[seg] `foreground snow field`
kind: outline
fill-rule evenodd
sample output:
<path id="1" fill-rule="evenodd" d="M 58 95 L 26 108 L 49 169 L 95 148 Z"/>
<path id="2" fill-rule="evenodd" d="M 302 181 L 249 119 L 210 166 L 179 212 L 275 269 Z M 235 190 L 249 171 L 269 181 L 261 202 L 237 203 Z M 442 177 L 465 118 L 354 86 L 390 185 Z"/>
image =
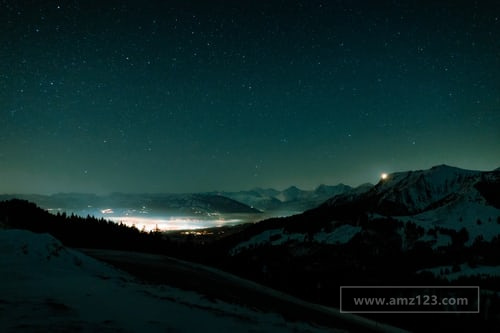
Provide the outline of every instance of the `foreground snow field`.
<path id="1" fill-rule="evenodd" d="M 158 332 L 222 332 L 332 332 L 332 329 L 325 330 L 304 323 L 288 322 L 276 314 L 258 312 L 244 307 L 218 301 L 209 300 L 198 294 L 165 286 L 149 285 L 139 283 L 131 276 L 74 250 L 66 248 L 56 239 L 47 234 L 37 234 L 22 230 L 0 230 L 0 326 L 3 332 Z"/>

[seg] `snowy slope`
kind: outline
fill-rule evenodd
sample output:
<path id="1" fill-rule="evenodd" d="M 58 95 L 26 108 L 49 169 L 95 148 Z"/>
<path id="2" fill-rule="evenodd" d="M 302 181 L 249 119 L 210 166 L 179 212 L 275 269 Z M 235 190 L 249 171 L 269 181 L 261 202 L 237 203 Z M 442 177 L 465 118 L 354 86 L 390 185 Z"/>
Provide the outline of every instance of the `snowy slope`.
<path id="1" fill-rule="evenodd" d="M 387 179 L 382 180 L 374 187 L 372 195 L 376 195 L 379 203 L 389 202 L 403 207 L 407 210 L 408 214 L 413 214 L 432 208 L 432 205 L 446 199 L 453 200 L 455 197 L 472 190 L 474 183 L 477 182 L 481 172 L 461 169 L 444 165 L 440 165 L 427 170 L 401 172 L 388 175 Z"/>
<path id="2" fill-rule="evenodd" d="M 496 222 L 500 214 L 500 210 L 492 206 L 486 205 L 484 203 L 459 200 L 459 201 L 442 206 L 430 211 L 426 211 L 422 213 L 409 216 L 399 216 L 398 219 L 404 222 L 408 221 L 412 221 L 425 228 L 426 230 L 437 226 L 449 229 L 457 230 L 464 228 L 469 232 L 469 239 L 467 245 L 471 245 L 475 238 L 481 235 L 486 241 L 490 241 L 496 236 L 500 234 L 500 224 Z"/>
<path id="3" fill-rule="evenodd" d="M 374 186 L 364 186 L 358 190 L 354 189 L 335 196 L 319 207 L 294 219 L 302 225 L 302 233 L 289 234 L 284 231 L 286 227 L 263 231 L 235 247 L 233 254 L 243 249 L 267 244 L 278 245 L 293 240 L 305 239 L 305 233 L 315 233 L 306 240 L 321 243 L 346 243 L 360 231 L 360 227 L 352 227 L 360 221 L 360 215 L 365 214 L 370 221 L 389 217 L 404 222 L 413 222 L 427 230 L 437 228 L 457 230 L 464 228 L 468 231 L 469 241 L 465 244 L 470 246 L 479 235 L 486 241 L 490 241 L 500 233 L 500 173 L 500 169 L 488 172 L 461 169 L 445 165 L 440 165 L 430 169 L 393 173 Z M 438 233 L 437 237 L 426 236 L 420 240 L 431 242 L 434 248 L 451 244 L 450 236 Z M 344 227 L 336 229 L 327 235 L 318 229 L 322 226 L 328 226 L 335 221 L 343 221 Z M 307 227 L 317 222 L 318 228 Z M 281 225 L 285 226 L 290 222 L 283 220 Z"/>
<path id="4" fill-rule="evenodd" d="M 490 240 L 500 233 L 500 224 L 496 222 L 500 216 L 500 207 L 495 200 L 499 200 L 500 186 L 500 174 L 498 170 L 487 172 L 462 169 L 445 165 L 440 165 L 427 170 L 400 172 L 391 174 L 366 192 L 359 194 L 350 193 L 338 196 L 328 201 L 326 206 L 334 209 L 343 206 L 352 212 L 363 211 L 374 217 L 381 217 L 390 216 L 402 221 L 412 221 L 427 229 L 437 226 L 450 229 L 458 230 L 464 227 L 469 231 L 471 241 L 479 235 L 484 236 L 485 240 Z"/>
<path id="5" fill-rule="evenodd" d="M 314 235 L 314 239 L 316 242 L 328 244 L 344 244 L 348 242 L 357 234 L 361 232 L 362 228 L 358 226 L 352 226 L 347 224 L 338 227 L 331 232 L 320 231 Z"/>
<path id="6" fill-rule="evenodd" d="M 303 243 L 307 242 L 313 242 L 325 244 L 344 244 L 350 241 L 357 233 L 361 232 L 361 227 L 346 225 L 341 225 L 330 232 L 320 231 L 314 234 L 310 238 L 304 233 L 286 233 L 283 228 L 277 229 L 270 229 L 262 232 L 239 244 L 230 251 L 231 255 L 235 255 L 245 249 L 256 247 L 266 244 L 274 246 L 280 245 L 289 242 Z"/>
<path id="7" fill-rule="evenodd" d="M 480 265 L 476 267 L 471 267 L 465 263 L 456 266 L 455 268 L 451 265 L 445 266 L 441 266 L 425 269 L 420 270 L 417 272 L 430 272 L 436 276 L 445 277 L 447 280 L 452 281 L 456 280 L 461 277 L 466 277 L 475 276 L 480 277 L 496 276 L 500 276 L 500 266 L 488 266 Z"/>
<path id="8" fill-rule="evenodd" d="M 407 210 L 407 214 L 395 214 L 401 221 L 412 221 L 426 228 L 437 226 L 457 230 L 464 227 L 468 230 L 470 243 L 481 234 L 487 242 L 500 233 L 500 224 L 496 222 L 500 214 L 500 209 L 491 205 L 476 187 L 480 181 L 488 181 L 495 173 L 468 170 L 442 165 L 426 170 L 391 174 L 387 179 L 380 182 L 373 190 L 379 208 L 388 202 L 392 203 Z M 389 212 L 382 209 L 382 213 Z"/>
<path id="9" fill-rule="evenodd" d="M 198 332 L 202 331 L 255 332 L 320 332 L 321 330 L 302 323 L 288 323 L 276 314 L 259 313 L 243 307 L 205 299 L 197 294 L 164 286 L 153 286 L 136 283 L 131 276 L 73 250 L 63 247 L 61 243 L 48 234 L 36 234 L 22 230 L 0 230 L 0 326 L 3 332 L 69 332 L 73 331 L 90 332 Z"/>

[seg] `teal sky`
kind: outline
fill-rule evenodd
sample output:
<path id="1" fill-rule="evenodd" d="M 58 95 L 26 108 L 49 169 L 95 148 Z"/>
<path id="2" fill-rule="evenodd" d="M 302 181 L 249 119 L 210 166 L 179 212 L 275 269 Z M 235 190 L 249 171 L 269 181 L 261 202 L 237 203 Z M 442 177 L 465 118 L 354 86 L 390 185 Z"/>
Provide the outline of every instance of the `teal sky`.
<path id="1" fill-rule="evenodd" d="M 380 173 L 425 168 L 444 163 L 463 168 L 489 170 L 500 167 L 500 5 L 493 1 L 304 1 L 166 1 L 35 1 L 31 3 L 7 0 L 0 3 L 0 193 L 111 192 L 182 192 L 247 189 L 258 186 L 283 188 L 293 185 L 308 189 L 323 183 L 358 185 L 365 182 L 376 182 Z"/>

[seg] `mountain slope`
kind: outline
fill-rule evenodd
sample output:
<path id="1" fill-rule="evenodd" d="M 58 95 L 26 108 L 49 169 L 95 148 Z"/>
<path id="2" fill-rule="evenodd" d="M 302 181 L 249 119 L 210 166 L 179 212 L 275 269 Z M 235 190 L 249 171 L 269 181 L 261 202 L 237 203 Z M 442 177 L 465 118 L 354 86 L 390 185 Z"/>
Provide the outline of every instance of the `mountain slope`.
<path id="1" fill-rule="evenodd" d="M 301 322 L 289 323 L 276 314 L 258 312 L 244 307 L 204 298 L 198 294 L 165 286 L 156 286 L 138 283 L 131 276 L 73 250 L 64 247 L 58 240 L 47 234 L 36 234 L 22 230 L 0 230 L 0 326 L 3 332 L 39 332 L 43 331 L 64 332 L 200 332 L 208 331 L 254 332 L 327 332 Z"/>
<path id="2" fill-rule="evenodd" d="M 418 332 L 467 330 L 496 331 L 500 330 L 500 319 L 495 316 L 500 305 L 499 290 L 500 274 L 500 210 L 498 206 L 500 170 L 484 172 L 467 170 L 442 165 L 430 169 L 395 173 L 363 192 L 350 191 L 336 196 L 318 207 L 290 217 L 269 219 L 250 226 L 234 237 L 227 247 L 227 268 L 241 275 L 262 281 L 314 302 L 335 306 L 339 304 L 339 286 L 404 286 L 447 285 L 452 278 L 457 285 L 472 285 L 481 287 L 481 314 L 473 317 L 459 315 L 442 319 L 437 323 L 429 316 L 384 316 L 389 323 Z M 483 293 L 484 288 L 496 292 Z"/>
<path id="3" fill-rule="evenodd" d="M 456 200 L 464 195 L 477 196 L 476 193 L 471 193 L 473 186 L 477 182 L 482 172 L 461 169 L 443 165 L 426 170 L 414 171 L 395 173 L 388 176 L 387 179 L 381 180 L 367 195 L 373 196 L 377 201 L 377 210 L 386 215 L 396 215 L 400 212 L 384 211 L 385 207 L 393 206 L 397 209 L 401 211 L 402 215 L 411 215 L 432 209 L 448 202 Z"/>
<path id="4" fill-rule="evenodd" d="M 440 165 L 427 170 L 422 170 L 394 173 L 374 186 L 360 192 L 350 191 L 337 195 L 318 207 L 297 215 L 282 219 L 273 219 L 264 221 L 247 231 L 246 240 L 268 230 L 282 230 L 286 233 L 306 233 L 311 237 L 325 230 L 334 232 L 337 227 L 345 224 L 358 225 L 382 218 L 390 218 L 405 223 L 410 221 L 427 230 L 435 228 L 444 228 L 457 231 L 463 228 L 469 233 L 469 245 L 478 235 L 489 241 L 500 233 L 500 210 L 498 201 L 500 196 L 500 170 L 488 171 L 475 171 Z"/>

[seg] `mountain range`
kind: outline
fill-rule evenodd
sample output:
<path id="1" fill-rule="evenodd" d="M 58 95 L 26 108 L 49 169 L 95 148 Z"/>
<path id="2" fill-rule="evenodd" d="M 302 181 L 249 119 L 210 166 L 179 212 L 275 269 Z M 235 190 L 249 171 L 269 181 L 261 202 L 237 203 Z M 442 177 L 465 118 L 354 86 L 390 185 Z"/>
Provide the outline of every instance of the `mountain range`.
<path id="1" fill-rule="evenodd" d="M 462 169 L 445 165 L 439 165 L 427 170 L 410 171 L 391 174 L 366 192 L 357 195 L 353 195 L 348 193 L 334 197 L 317 209 L 323 212 L 329 211 L 334 217 L 341 212 L 355 215 L 360 211 L 365 212 L 369 217 L 374 218 L 378 216 L 391 217 L 398 219 L 404 222 L 411 221 L 427 229 L 434 227 L 450 228 L 456 230 L 465 227 L 473 238 L 481 234 L 486 239 L 490 239 L 500 232 L 500 224 L 496 222 L 500 215 L 500 170 L 486 171 L 476 171 Z"/>
<path id="2" fill-rule="evenodd" d="M 106 195 L 101 195 L 81 193 L 59 193 L 51 195 L 26 194 L 20 195 L 0 195 L 0 200 L 7 200 L 16 198 L 30 201 L 45 209 L 81 215 L 101 215 L 100 212 L 105 212 L 107 216 L 118 215 L 151 214 L 156 215 L 165 214 L 204 215 L 237 213 L 238 214 L 257 214 L 261 212 L 272 213 L 279 215 L 290 215 L 294 213 L 299 213 L 318 206 L 334 196 L 348 192 L 351 193 L 365 191 L 374 185 L 368 184 L 355 188 L 342 184 L 333 186 L 321 185 L 312 191 L 302 190 L 294 186 L 281 190 L 256 188 L 248 191 L 228 192 L 190 193 L 184 194 L 154 193 L 135 194 L 113 193 Z"/>
<path id="3" fill-rule="evenodd" d="M 291 186 L 283 190 L 256 188 L 248 191 L 230 192 L 215 192 L 218 194 L 235 200 L 265 212 L 275 211 L 282 212 L 293 212 L 298 213 L 318 206 L 334 196 L 348 192 L 362 192 L 374 186 L 370 184 L 364 184 L 358 187 L 354 188 L 350 186 L 342 184 L 334 185 L 326 185 L 322 184 L 313 190 L 302 190 L 295 186 Z"/>
<path id="4" fill-rule="evenodd" d="M 303 228 L 306 226 L 328 224 L 333 221 L 355 221 L 361 218 L 393 217 L 401 221 L 412 221 L 426 228 L 438 226 L 453 229 L 467 228 L 474 237 L 481 234 L 488 239 L 497 231 L 486 228 L 500 216 L 500 168 L 492 171 L 481 171 L 467 170 L 445 165 L 439 165 L 426 170 L 398 172 L 390 174 L 375 185 L 365 184 L 355 188 L 342 184 L 333 186 L 323 185 L 309 191 L 292 186 L 284 190 L 256 188 L 248 191 L 181 194 L 131 194 L 115 193 L 100 196 L 93 194 L 71 193 L 62 193 L 51 195 L 0 195 L 0 200 L 7 200 L 15 197 L 33 202 L 42 208 L 61 211 L 86 213 L 117 210 L 129 213 L 177 213 L 199 215 L 209 215 L 215 213 L 241 213 L 252 214 L 262 212 L 288 212 L 282 215 L 298 214 L 291 219 L 304 223 L 282 223 L 291 225 L 298 224 Z"/>
<path id="5" fill-rule="evenodd" d="M 67 246 L 161 253 L 211 266 L 314 303 L 336 308 L 340 305 L 339 286 L 480 286 L 480 296 L 477 303 L 482 312 L 473 316 L 442 316 L 437 324 L 432 316 L 412 315 L 383 316 L 383 322 L 420 332 L 451 330 L 472 330 L 480 327 L 482 331 L 498 331 L 500 327 L 500 257 L 500 168 L 490 171 L 467 170 L 445 165 L 439 165 L 429 169 L 398 172 L 387 175 L 376 184 L 353 189 L 342 185 L 338 188 L 321 186 L 309 192 L 292 187 L 284 191 L 258 189 L 222 195 L 218 193 L 173 197 L 159 195 L 156 201 L 142 198 L 138 203 L 160 209 L 174 197 L 179 207 L 189 207 L 191 198 L 203 198 L 204 206 L 194 199 L 195 207 L 209 207 L 205 212 L 214 207 L 207 204 L 214 198 L 238 207 L 252 208 L 225 196 L 240 196 L 240 200 L 278 202 L 275 207 L 312 202 L 323 194 L 330 197 L 317 206 L 291 216 L 274 218 L 224 229 L 208 242 L 206 236 L 180 235 L 141 232 L 132 227 L 96 219 L 50 214 L 25 201 L 0 202 L 0 226 L 50 233 Z M 110 197 L 125 206 L 135 203 L 138 197 L 114 194 Z M 98 200 L 99 197 L 90 196 L 84 200 Z"/>
<path id="6" fill-rule="evenodd" d="M 51 195 L 0 195 L 0 200 L 8 200 L 14 198 L 26 200 L 35 203 L 42 208 L 54 211 L 59 211 L 81 215 L 102 215 L 99 213 L 104 212 L 109 216 L 113 214 L 124 215 L 153 214 L 170 214 L 193 215 L 208 215 L 216 213 L 231 213 L 254 214 L 259 213 L 258 209 L 253 208 L 229 198 L 219 195 L 199 193 L 187 194 L 134 194 L 114 193 L 107 195 L 102 195 L 78 193 L 60 193 Z"/>
<path id="7" fill-rule="evenodd" d="M 340 306 L 338 286 L 444 286 L 448 285 L 480 286 L 480 296 L 477 301 L 482 313 L 473 318 L 459 315 L 449 319 L 443 318 L 437 325 L 432 317 L 399 315 L 383 317 L 391 324 L 419 332 L 471 329 L 481 327 L 483 331 L 499 331 L 500 318 L 493 319 L 500 306 L 500 257 L 500 169 L 489 171 L 472 171 L 441 164 L 429 169 L 392 173 L 365 191 L 356 193 L 349 191 L 335 196 L 317 207 L 289 217 L 269 219 L 250 226 L 228 240 L 227 260 L 224 269 L 263 282 L 312 301 L 335 307 Z M 433 323 L 431 328 L 427 322 Z"/>
<path id="8" fill-rule="evenodd" d="M 364 188 L 364 191 L 346 191 L 334 196 L 317 207 L 287 218 L 267 222 L 275 231 L 277 227 L 294 232 L 314 234 L 331 229 L 334 234 L 336 228 L 345 225 L 356 227 L 365 222 L 389 218 L 402 223 L 411 222 L 426 230 L 440 228 L 458 231 L 463 228 L 469 233 L 469 243 L 479 236 L 489 241 L 500 233 L 500 169 L 489 171 L 472 171 L 444 165 L 439 165 L 427 170 L 422 170 L 392 173 L 373 186 Z M 264 230 L 262 225 L 255 230 Z"/>

